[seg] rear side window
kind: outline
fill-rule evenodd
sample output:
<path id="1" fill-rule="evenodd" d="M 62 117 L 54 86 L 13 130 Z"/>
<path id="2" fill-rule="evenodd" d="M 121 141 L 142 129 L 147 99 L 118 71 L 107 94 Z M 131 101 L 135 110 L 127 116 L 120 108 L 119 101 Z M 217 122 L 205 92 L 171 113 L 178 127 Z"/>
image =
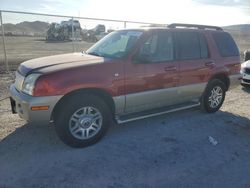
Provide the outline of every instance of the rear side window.
<path id="1" fill-rule="evenodd" d="M 173 39 L 171 33 L 165 32 L 160 32 L 159 35 L 158 47 L 156 56 L 158 61 L 170 61 L 174 59 L 174 50 Z"/>
<path id="2" fill-rule="evenodd" d="M 147 60 L 154 63 L 159 62 L 163 62 L 170 61 L 174 59 L 174 51 L 173 38 L 171 33 L 165 32 L 158 32 L 153 34 L 144 42 L 139 52 L 139 54 L 138 56 L 142 57 Z"/>
<path id="3" fill-rule="evenodd" d="M 198 33 L 194 32 L 178 32 L 180 33 L 176 33 L 177 45 L 177 58 L 180 60 L 187 60 L 204 58 L 208 56 L 207 47 L 206 41 L 205 40 L 203 36 Z M 201 49 L 202 47 L 202 51 Z"/>
<path id="4" fill-rule="evenodd" d="M 204 58 L 208 58 L 209 56 L 208 47 L 207 42 L 204 36 L 200 33 L 199 35 L 200 45 L 200 57 L 204 59 Z"/>
<path id="5" fill-rule="evenodd" d="M 235 43 L 233 39 L 230 34 L 224 32 L 222 33 L 215 33 L 214 32 L 213 37 L 219 50 L 220 54 L 222 57 L 239 56 L 239 51 L 236 44 Z"/>

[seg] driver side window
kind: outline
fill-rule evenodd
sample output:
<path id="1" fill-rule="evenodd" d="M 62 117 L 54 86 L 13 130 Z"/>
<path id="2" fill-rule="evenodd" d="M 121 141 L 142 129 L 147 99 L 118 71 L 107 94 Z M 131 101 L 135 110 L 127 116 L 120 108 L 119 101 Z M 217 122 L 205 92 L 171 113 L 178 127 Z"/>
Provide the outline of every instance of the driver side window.
<path id="1" fill-rule="evenodd" d="M 151 62 L 153 63 L 169 61 L 173 60 L 174 49 L 173 44 L 173 39 L 171 33 L 165 32 L 160 32 L 150 36 L 143 44 L 139 52 L 139 57 L 142 59 L 146 60 L 147 62 Z"/>

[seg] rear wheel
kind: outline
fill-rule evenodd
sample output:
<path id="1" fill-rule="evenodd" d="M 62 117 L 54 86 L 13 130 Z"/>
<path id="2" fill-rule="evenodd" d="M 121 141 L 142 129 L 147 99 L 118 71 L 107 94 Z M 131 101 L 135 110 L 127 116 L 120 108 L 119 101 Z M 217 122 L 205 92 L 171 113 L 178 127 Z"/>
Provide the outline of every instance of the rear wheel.
<path id="1" fill-rule="evenodd" d="M 93 144 L 99 141 L 104 135 L 109 125 L 110 115 L 110 111 L 105 102 L 96 96 L 84 94 L 85 95 L 80 95 L 71 97 L 63 106 L 59 111 L 57 116 L 55 122 L 56 131 L 62 141 L 66 144 L 72 147 L 85 147 Z"/>
<path id="2" fill-rule="evenodd" d="M 205 111 L 209 113 L 211 113 L 215 112 L 219 110 L 223 103 L 225 98 L 226 88 L 225 84 L 221 81 L 217 79 L 214 79 L 208 83 L 207 87 L 202 97 L 202 106 Z"/>

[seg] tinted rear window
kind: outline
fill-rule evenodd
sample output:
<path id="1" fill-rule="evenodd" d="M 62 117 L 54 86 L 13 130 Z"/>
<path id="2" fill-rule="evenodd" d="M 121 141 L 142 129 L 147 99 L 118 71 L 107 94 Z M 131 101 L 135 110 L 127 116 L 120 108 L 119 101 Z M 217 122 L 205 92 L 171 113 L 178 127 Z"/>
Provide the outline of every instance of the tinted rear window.
<path id="1" fill-rule="evenodd" d="M 209 56 L 209 54 L 207 42 L 203 34 L 196 32 L 178 32 L 176 33 L 177 45 L 177 59 L 182 60 L 202 59 L 208 58 Z"/>
<path id="2" fill-rule="evenodd" d="M 209 56 L 208 47 L 207 42 L 204 36 L 200 33 L 199 37 L 200 41 L 200 54 L 201 58 L 208 58 Z"/>
<path id="3" fill-rule="evenodd" d="M 200 57 L 200 50 L 199 37 L 197 33 L 191 32 L 179 32 L 181 33 L 176 33 L 177 39 L 177 49 L 178 47 L 177 53 L 178 59 L 182 60 L 195 59 L 199 59 Z"/>
<path id="4" fill-rule="evenodd" d="M 224 32 L 222 33 L 215 33 L 214 32 L 213 37 L 216 43 L 219 50 L 221 56 L 226 57 L 235 56 L 239 56 L 239 50 L 230 34 Z"/>

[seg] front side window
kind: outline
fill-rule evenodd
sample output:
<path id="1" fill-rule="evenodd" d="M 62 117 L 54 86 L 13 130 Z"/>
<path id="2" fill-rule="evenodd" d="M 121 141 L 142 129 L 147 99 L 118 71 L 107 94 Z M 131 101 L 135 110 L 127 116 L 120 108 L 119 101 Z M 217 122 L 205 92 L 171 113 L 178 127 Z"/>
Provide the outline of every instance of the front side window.
<path id="1" fill-rule="evenodd" d="M 164 32 L 157 32 L 159 33 L 152 34 L 143 44 L 139 52 L 138 56 L 141 57 L 147 61 L 150 62 L 161 62 L 174 60 L 173 59 L 174 50 L 173 45 L 173 38 L 171 34 L 172 33 Z"/>
<path id="2" fill-rule="evenodd" d="M 105 37 L 88 50 L 87 49 L 87 54 L 111 58 L 119 58 L 123 57 L 129 53 L 129 52 L 134 46 L 137 42 L 140 37 L 143 33 L 142 31 L 131 31 L 127 30 L 129 31 L 117 31 L 112 33 Z"/>

